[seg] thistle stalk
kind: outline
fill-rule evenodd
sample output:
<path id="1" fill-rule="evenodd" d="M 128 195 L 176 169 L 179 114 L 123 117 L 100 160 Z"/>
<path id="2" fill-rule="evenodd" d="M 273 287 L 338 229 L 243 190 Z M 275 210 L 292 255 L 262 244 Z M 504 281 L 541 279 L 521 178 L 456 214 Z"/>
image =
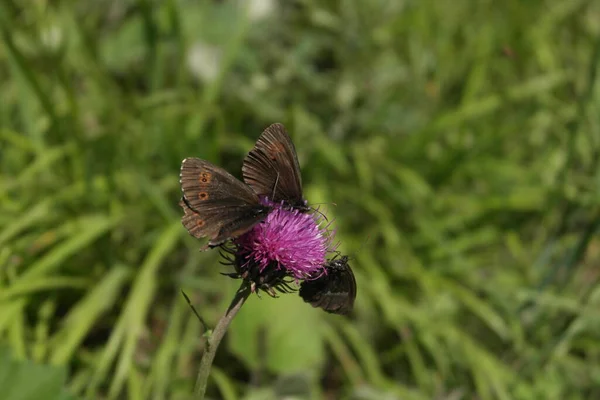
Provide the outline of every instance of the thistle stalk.
<path id="1" fill-rule="evenodd" d="M 250 285 L 245 281 L 243 281 L 234 298 L 224 315 L 220 319 L 207 341 L 206 349 L 202 357 L 196 382 L 194 391 L 196 400 L 204 400 L 208 381 L 210 373 L 211 367 L 220 343 L 226 332 L 231 322 L 251 293 Z"/>

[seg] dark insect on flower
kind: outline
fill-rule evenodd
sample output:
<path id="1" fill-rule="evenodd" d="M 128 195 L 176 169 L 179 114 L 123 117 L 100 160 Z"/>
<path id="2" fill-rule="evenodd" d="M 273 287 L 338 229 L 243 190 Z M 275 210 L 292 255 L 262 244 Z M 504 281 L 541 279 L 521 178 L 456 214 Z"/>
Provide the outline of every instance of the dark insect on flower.
<path id="1" fill-rule="evenodd" d="M 271 205 L 273 209 L 262 223 L 256 224 L 251 230 L 235 239 L 231 244 L 222 247 L 226 260 L 225 264 L 233 265 L 236 273 L 226 274 L 233 277 L 245 279 L 251 282 L 254 291 L 260 289 L 275 297 L 275 289 L 282 292 L 290 292 L 295 290 L 289 284 L 308 279 L 315 279 L 325 272 L 325 258 L 327 253 L 332 251 L 331 245 L 334 233 L 324 224 L 321 215 L 309 213 L 302 213 L 298 210 L 291 210 L 282 205 L 277 205 L 264 200 L 266 204 Z"/>
<path id="2" fill-rule="evenodd" d="M 235 272 L 227 275 L 249 281 L 253 291 L 263 290 L 275 297 L 277 291 L 290 292 L 295 290 L 289 284 L 314 281 L 321 282 L 330 263 L 326 263 L 326 254 L 334 250 L 331 245 L 334 234 L 324 222 L 324 214 L 308 213 L 311 209 L 303 197 L 300 169 L 294 145 L 283 125 L 276 123 L 266 128 L 244 161 L 243 171 L 244 184 L 224 170 L 206 161 L 195 158 L 184 159 L 181 169 L 181 182 L 183 197 L 180 204 L 184 210 L 182 221 L 189 233 L 197 238 L 209 237 L 208 247 L 220 246 L 226 262 L 235 268 Z"/>
<path id="3" fill-rule="evenodd" d="M 191 235 L 197 238 L 208 237 L 210 241 L 206 247 L 215 247 L 250 230 L 254 225 L 264 219 L 272 208 L 262 202 L 260 198 L 249 186 L 235 178 L 225 170 L 214 165 L 207 161 L 196 158 L 187 158 L 182 161 L 180 179 L 183 195 L 180 205 L 184 211 L 182 223 Z"/>
<path id="4" fill-rule="evenodd" d="M 196 238 L 209 237 L 210 241 L 206 247 L 215 247 L 246 232 L 255 224 L 265 218 L 270 208 L 261 203 L 260 198 L 268 198 L 275 203 L 284 204 L 286 208 L 298 210 L 304 212 L 310 210 L 303 197 L 300 170 L 294 145 L 283 125 L 275 123 L 265 129 L 245 159 L 242 170 L 246 184 L 242 183 L 226 171 L 204 160 L 193 158 L 184 159 L 181 166 L 180 180 L 183 196 L 180 205 L 184 211 L 182 222 L 190 234 Z"/>
<path id="5" fill-rule="evenodd" d="M 304 212 L 311 210 L 303 196 L 300 169 L 295 147 L 284 126 L 278 123 L 274 123 L 265 129 L 258 139 L 254 147 L 245 158 L 242 169 L 244 181 L 259 195 L 266 197 L 275 203 L 282 203 L 285 208 L 294 209 Z"/>
<path id="6" fill-rule="evenodd" d="M 352 311 L 357 291 L 356 281 L 353 273 L 349 265 L 347 256 L 342 256 L 339 258 L 335 258 L 327 262 L 325 266 L 325 273 L 313 279 L 306 280 L 301 284 L 299 293 L 305 302 L 309 303 L 314 307 L 318 307 L 327 312 L 336 314 L 347 315 Z"/>

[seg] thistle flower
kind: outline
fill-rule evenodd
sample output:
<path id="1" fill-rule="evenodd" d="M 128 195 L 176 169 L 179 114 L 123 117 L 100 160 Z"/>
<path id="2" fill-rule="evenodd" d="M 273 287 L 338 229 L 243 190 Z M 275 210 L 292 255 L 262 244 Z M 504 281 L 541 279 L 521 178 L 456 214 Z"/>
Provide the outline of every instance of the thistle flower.
<path id="1" fill-rule="evenodd" d="M 231 245 L 223 247 L 226 264 L 234 265 L 236 273 L 226 275 L 249 280 L 252 284 L 253 290 L 261 289 L 274 296 L 274 288 L 282 292 L 289 292 L 295 290 L 288 285 L 293 282 L 310 279 L 316 279 L 325 273 L 326 254 L 334 250 L 331 245 L 334 233 L 325 222 L 321 215 L 313 213 L 303 213 L 298 210 L 292 210 L 284 208 L 283 204 L 275 204 L 264 198 L 264 203 L 274 207 L 265 220 L 255 226 L 248 232 L 235 239 Z"/>

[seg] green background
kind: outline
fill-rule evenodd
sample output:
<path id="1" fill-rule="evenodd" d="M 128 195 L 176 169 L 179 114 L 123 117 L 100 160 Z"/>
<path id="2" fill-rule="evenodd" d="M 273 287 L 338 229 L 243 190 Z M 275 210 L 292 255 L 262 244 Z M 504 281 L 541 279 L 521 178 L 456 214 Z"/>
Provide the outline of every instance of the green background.
<path id="1" fill-rule="evenodd" d="M 301 164 L 306 198 L 334 219 L 342 252 L 350 255 L 359 288 L 354 313 L 350 319 L 327 314 L 304 303 L 295 293 L 276 299 L 252 297 L 238 315 L 217 356 L 208 393 L 214 398 L 235 399 L 307 398 L 324 399 L 600 399 L 600 204 L 600 85 L 600 2 L 590 0 L 472 1 L 221 1 L 1 1 L 0 9 L 0 343 L 11 350 L 0 366 L 27 360 L 46 365 L 76 398 L 189 399 L 204 343 L 201 328 L 179 291 L 183 289 L 209 324 L 215 325 L 239 283 L 222 275 L 217 251 L 199 252 L 200 245 L 180 224 L 178 173 L 183 157 L 205 158 L 240 177 L 241 162 L 261 132 L 271 122 L 284 122 L 295 142 Z M 38 372 L 25 385 L 46 385 Z"/>

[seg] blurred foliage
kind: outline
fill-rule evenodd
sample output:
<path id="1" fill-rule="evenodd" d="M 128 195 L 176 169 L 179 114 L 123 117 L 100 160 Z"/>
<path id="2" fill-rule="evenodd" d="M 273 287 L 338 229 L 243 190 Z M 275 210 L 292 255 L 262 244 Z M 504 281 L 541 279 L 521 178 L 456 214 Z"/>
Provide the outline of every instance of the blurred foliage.
<path id="1" fill-rule="evenodd" d="M 311 308 L 293 294 L 275 301 L 253 297 L 242 310 L 216 360 L 209 391 L 215 398 L 233 399 L 304 398 L 349 399 L 600 399 L 600 168 L 600 84 L 600 2 L 590 0 L 422 1 L 263 1 L 3 0 L 0 6 L 0 338 L 18 358 L 69 367 L 69 392 L 81 398 L 188 399 L 203 346 L 202 329 L 179 292 L 184 289 L 207 321 L 214 323 L 225 309 L 237 283 L 221 275 L 217 251 L 198 253 L 199 244 L 180 225 L 178 170 L 183 157 L 203 157 L 240 175 L 241 161 L 262 130 L 272 122 L 284 122 L 295 141 L 303 171 L 306 197 L 334 217 L 342 252 L 351 254 L 359 288 L 355 314 L 347 320 Z"/>
<path id="2" fill-rule="evenodd" d="M 2 400 L 74 400 L 75 398 L 64 389 L 64 385 L 67 374 L 64 367 L 38 365 L 28 361 L 16 361 L 12 358 L 9 350 L 4 347 L 0 347 L 0 386 L 2 389 Z"/>

